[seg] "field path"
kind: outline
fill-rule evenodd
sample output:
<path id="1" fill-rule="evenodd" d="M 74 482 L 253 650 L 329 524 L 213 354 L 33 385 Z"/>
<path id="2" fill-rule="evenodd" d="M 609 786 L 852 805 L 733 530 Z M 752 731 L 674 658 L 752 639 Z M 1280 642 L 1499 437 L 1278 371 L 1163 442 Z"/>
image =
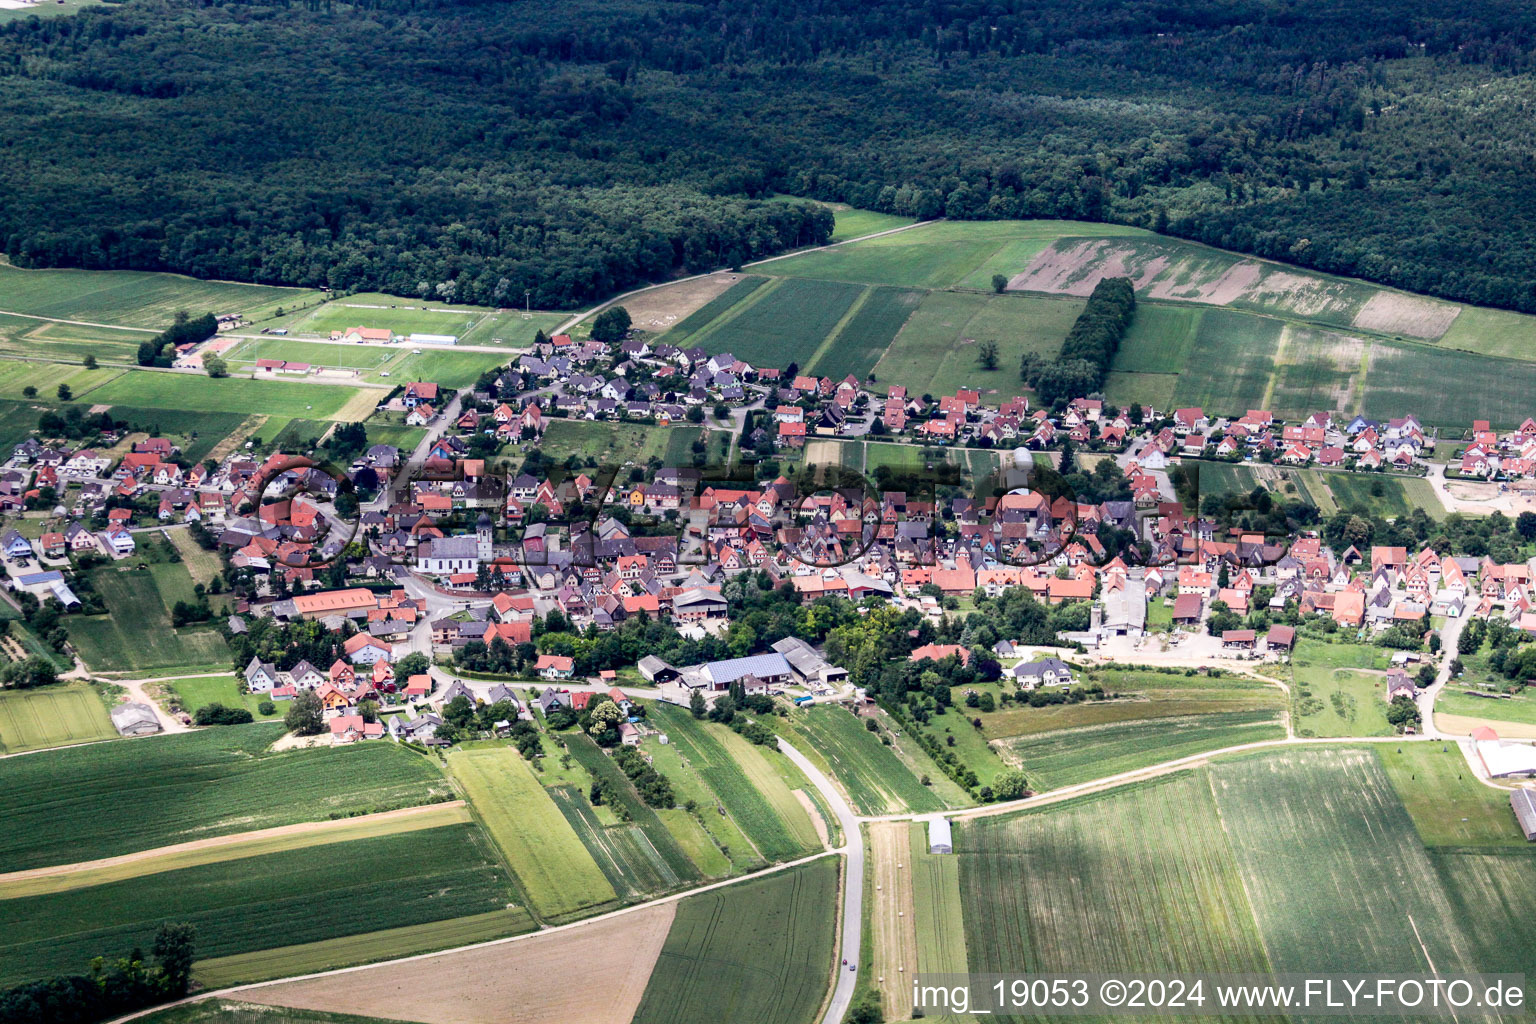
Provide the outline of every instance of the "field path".
<path id="1" fill-rule="evenodd" d="M 352 817 L 306 822 L 197 840 L 89 861 L 48 866 L 0 874 L 0 898 L 6 898 L 6 891 L 19 883 L 44 879 L 58 879 L 61 883 L 47 890 L 54 892 L 98 883 L 91 879 L 70 880 L 71 875 L 88 875 L 118 867 L 149 862 L 195 852 L 246 846 L 259 847 L 253 853 L 268 852 L 260 846 L 270 840 L 297 837 L 324 837 L 328 833 L 338 833 L 334 841 L 353 837 L 353 833 L 378 834 L 377 826 L 430 816 L 442 820 L 426 827 L 468 820 L 465 800 L 456 800 Z M 151 866 L 144 872 L 114 873 L 115 878 L 154 873 L 164 869 Z M 231 849 L 229 857 L 212 858 L 216 860 L 237 859 L 241 855 Z M 400 831 L 412 830 L 403 826 Z"/>
<path id="2" fill-rule="evenodd" d="M 709 277 L 721 271 L 711 271 L 704 274 L 693 275 L 647 286 L 617 295 L 583 312 L 577 314 L 554 329 L 551 334 L 567 333 L 584 320 L 600 311 L 629 297 L 665 287 Z M 746 272 L 749 268 L 805 254 L 843 246 L 905 231 L 935 223 L 936 219 L 918 222 L 810 248 L 801 249 L 742 265 L 741 271 Z"/>

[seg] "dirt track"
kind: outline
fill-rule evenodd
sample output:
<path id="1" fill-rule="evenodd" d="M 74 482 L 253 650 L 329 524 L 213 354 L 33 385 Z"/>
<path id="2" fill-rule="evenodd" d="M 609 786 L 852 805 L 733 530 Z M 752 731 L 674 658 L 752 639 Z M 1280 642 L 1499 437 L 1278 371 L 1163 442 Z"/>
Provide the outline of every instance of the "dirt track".
<path id="1" fill-rule="evenodd" d="M 578 928 L 534 936 L 528 939 L 319 978 L 259 987 L 240 994 L 248 1002 L 441 1024 L 629 1024 L 639 1004 L 674 917 L 676 902 L 667 902 Z"/>

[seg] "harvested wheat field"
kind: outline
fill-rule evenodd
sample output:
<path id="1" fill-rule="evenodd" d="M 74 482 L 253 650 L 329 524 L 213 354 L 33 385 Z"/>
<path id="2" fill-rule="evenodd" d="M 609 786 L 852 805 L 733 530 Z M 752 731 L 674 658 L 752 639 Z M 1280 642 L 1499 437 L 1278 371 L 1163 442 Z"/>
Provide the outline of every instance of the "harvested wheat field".
<path id="1" fill-rule="evenodd" d="M 652 332 L 663 332 L 725 291 L 732 285 L 742 279 L 743 275 L 732 273 L 717 273 L 703 277 L 649 290 L 623 300 L 622 305 L 629 312 L 634 328 Z"/>
<path id="2" fill-rule="evenodd" d="M 1379 291 L 1365 304 L 1354 319 L 1354 326 L 1361 329 L 1427 339 L 1438 339 L 1444 335 L 1460 312 L 1460 307 L 1449 303 L 1392 292 Z"/>
<path id="3" fill-rule="evenodd" d="M 870 891 L 874 978 L 881 993 L 885 1020 L 908 1020 L 912 1011 L 910 978 L 918 969 L 918 957 L 912 865 L 910 861 L 909 822 L 871 822 L 869 829 L 874 888 Z"/>
<path id="4" fill-rule="evenodd" d="M 476 948 L 376 966 L 307 980 L 260 987 L 241 994 L 248 1001 L 281 1006 L 443 1024 L 630 1024 L 674 918 L 677 904 L 673 901 L 613 916 L 599 921 Z"/>

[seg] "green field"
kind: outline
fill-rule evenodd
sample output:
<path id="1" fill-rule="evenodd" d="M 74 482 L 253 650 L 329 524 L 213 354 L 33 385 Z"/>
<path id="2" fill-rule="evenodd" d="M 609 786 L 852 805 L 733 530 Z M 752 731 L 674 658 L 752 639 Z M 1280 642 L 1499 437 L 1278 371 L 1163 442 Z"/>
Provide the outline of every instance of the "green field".
<path id="1" fill-rule="evenodd" d="M 369 931 L 313 942 L 273 947 L 252 952 L 197 960 L 193 978 L 206 990 L 240 984 L 294 976 L 487 941 L 532 931 L 537 927 L 528 911 L 518 906 L 398 928 Z M 299 1019 L 287 1016 L 291 1011 L 284 1009 L 284 1021 Z"/>
<path id="2" fill-rule="evenodd" d="M 58 360 L 83 360 L 86 355 L 93 355 L 102 362 L 135 362 L 138 344 L 153 335 L 145 331 L 56 322 L 0 313 L 0 355 L 27 358 L 41 355 Z"/>
<path id="3" fill-rule="evenodd" d="M 1124 408 L 1134 404 L 1164 412 L 1174 408 L 1174 394 L 1179 378 L 1174 374 L 1137 373 L 1113 371 L 1107 375 L 1105 386 L 1105 400 Z"/>
<path id="4" fill-rule="evenodd" d="M 171 325 L 178 310 L 194 314 L 243 312 L 251 318 L 286 302 L 290 305 L 320 295 L 310 290 L 200 280 L 179 275 L 131 271 L 22 270 L 0 262 L 0 289 L 6 311 L 49 317 L 161 330 Z"/>
<path id="5" fill-rule="evenodd" d="M 839 331 L 827 338 L 808 364 L 803 367 L 804 372 L 839 380 L 851 374 L 862 381 L 872 371 L 924 296 L 923 292 L 887 287 L 867 289 L 854 312 Z"/>
<path id="6" fill-rule="evenodd" d="M 912 822 L 909 827 L 910 862 L 919 971 L 925 974 L 967 973 L 969 969 L 960 880 L 961 860 L 954 855 L 929 854 L 926 822 Z M 940 1015 L 935 1019 L 945 1022 L 970 1021 L 975 1018 Z"/>
<path id="7" fill-rule="evenodd" d="M 978 972 L 1266 971 L 1268 959 L 1204 772 L 1186 772 L 1030 813 L 962 821 L 953 827 L 970 971 Z"/>
<path id="8" fill-rule="evenodd" d="M 1205 309 L 1197 306 L 1142 303 L 1138 305 L 1129 330 L 1122 340 L 1112 365 L 1113 371 L 1132 373 L 1177 374 L 1183 371 L 1194 343 Z"/>
<path id="9" fill-rule="evenodd" d="M 707 874 L 753 871 L 767 864 L 730 813 L 721 814 L 722 801 L 699 771 L 700 765 L 682 753 L 678 738 L 674 735 L 667 745 L 656 744 L 649 750 L 655 767 L 669 779 L 679 802 L 694 801 L 698 809 L 697 821 L 726 864 L 723 870 L 718 864 L 706 870 Z M 699 854 L 685 846 L 691 858 L 703 868 L 711 861 L 707 854 Z"/>
<path id="10" fill-rule="evenodd" d="M 787 195 L 771 196 L 772 201 L 791 203 L 810 203 L 833 210 L 836 225 L 828 242 L 835 243 L 913 224 L 913 218 L 852 207 L 842 203 L 825 202 Z"/>
<path id="11" fill-rule="evenodd" d="M 221 634 L 210 624 L 172 628 L 170 610 L 177 600 L 194 601 L 193 585 L 186 565 L 178 563 L 156 563 L 143 570 L 108 566 L 91 571 L 89 578 L 106 603 L 107 615 L 73 616 L 66 621 L 71 642 L 90 669 L 101 672 L 146 670 L 176 666 L 228 662 L 228 649 Z"/>
<path id="12" fill-rule="evenodd" d="M 419 380 L 435 382 L 443 387 L 456 390 L 470 387 L 486 371 L 504 366 L 508 361 L 508 356 L 492 352 L 466 351 L 449 348 L 433 348 L 424 346 L 420 354 L 411 354 L 408 350 L 399 361 L 387 365 L 393 383 Z M 379 381 L 378 373 L 369 373 L 367 379 Z"/>
<path id="13" fill-rule="evenodd" d="M 672 326 L 662 337 L 670 344 L 686 347 L 688 339 L 747 298 L 759 288 L 768 282 L 768 278 L 748 275 L 736 280 L 724 291 Z"/>
<path id="14" fill-rule="evenodd" d="M 1469 695 L 1452 686 L 1446 686 L 1436 698 L 1435 710 L 1439 713 L 1489 720 L 1497 730 L 1498 723 L 1503 722 L 1536 727 L 1536 699 L 1527 691 L 1511 697 L 1479 697 Z"/>
<path id="15" fill-rule="evenodd" d="M 633 1022 L 637 1024 L 717 1024 L 722 1021 L 750 1021 L 754 1024 L 807 1024 L 826 993 L 831 974 L 838 895 L 838 858 L 825 857 L 799 867 L 682 900 Z"/>
<path id="16" fill-rule="evenodd" d="M 209 412 L 236 410 L 282 416 L 321 419 L 361 419 L 386 393 L 380 390 L 361 390 L 350 386 L 234 378 L 213 379 L 166 372 L 134 371 L 123 373 L 101 387 L 95 388 L 87 397 L 88 403 Z"/>
<path id="17" fill-rule="evenodd" d="M 0 360 L 0 398 L 23 399 L 26 387 L 36 387 L 39 399 L 55 402 L 58 386 L 68 385 L 76 399 L 98 390 L 104 385 L 124 375 L 125 370 L 109 367 L 88 370 L 74 364 L 25 361 L 13 357 Z"/>
<path id="18" fill-rule="evenodd" d="M 1447 513 L 1428 479 L 1381 474 L 1332 472 L 1319 475 L 1331 493 L 1337 507 L 1346 510 L 1360 506 L 1370 515 L 1383 518 L 1404 516 L 1421 507 L 1434 518 L 1441 519 Z"/>
<path id="19" fill-rule="evenodd" d="M 616 892 L 626 898 L 659 893 L 678 886 L 680 879 L 659 853 L 644 829 L 630 824 L 607 826 L 600 822 L 587 797 L 572 785 L 549 786 L 549 793 L 568 823 L 572 826 Z"/>
<path id="20" fill-rule="evenodd" d="M 139 408 L 114 404 L 109 412 L 112 418 L 128 422 L 130 430 L 143 431 L 151 435 L 168 437 L 182 449 L 182 456 L 190 462 L 200 462 L 222 441 L 238 430 L 248 417 L 244 412 L 210 411 L 191 412 L 173 409 Z"/>
<path id="21" fill-rule="evenodd" d="M 1210 775 L 1217 802 L 1275 971 L 1328 970 L 1334 965 L 1368 965 L 1371 971 L 1448 973 L 1480 968 L 1440 878 L 1382 765 L 1373 752 L 1329 747 L 1233 759 L 1211 766 Z M 1523 885 L 1517 890 L 1466 894 L 1478 903 L 1494 903 L 1530 888 Z M 1506 940 L 1520 946 L 1533 930 L 1529 920 Z"/>
<path id="22" fill-rule="evenodd" d="M 1464 429 L 1474 419 L 1488 419 L 1496 429 L 1517 426 L 1530 412 L 1530 396 L 1536 385 L 1536 364 L 1524 360 L 1496 359 L 1476 354 L 1445 350 L 1419 345 L 1379 342 L 1373 345 L 1369 356 L 1368 387 L 1362 412 L 1373 418 L 1399 417 L 1413 411 L 1428 425 L 1445 425 Z M 1442 386 L 1450 382 L 1470 382 L 1465 386 Z"/>
<path id="23" fill-rule="evenodd" d="M 1066 233 L 1092 233 L 1104 235 L 1146 234 L 1139 229 L 1068 221 L 1039 220 L 1035 221 L 940 221 L 868 241 L 807 253 L 763 265 L 764 273 L 929 289 L 960 288 L 990 291 L 993 273 L 1010 277 L 1020 272 L 1035 255 Z"/>
<path id="24" fill-rule="evenodd" d="M 515 874 L 533 909 L 542 917 L 553 918 L 571 915 L 613 902 L 617 895 L 580 839 L 515 748 L 456 750 L 449 755 L 448 766 L 463 788 L 480 819 Z"/>
<path id="25" fill-rule="evenodd" d="M 771 861 L 789 860 L 809 853 L 818 847 L 812 822 L 781 780 L 765 777 L 763 756 L 729 730 L 694 721 L 685 710 L 658 703 L 651 704 L 651 715 L 695 773 L 714 793 L 717 808 L 722 806 L 764 859 Z M 732 738 L 757 758 L 739 761 L 734 755 L 741 748 L 727 745 Z M 705 819 L 710 818 L 710 808 L 706 807 Z M 759 787 L 766 783 L 768 792 Z"/>
<path id="26" fill-rule="evenodd" d="M 784 279 L 775 286 L 754 292 L 750 301 L 739 306 L 727 317 L 692 336 L 689 341 L 713 353 L 730 352 L 754 365 L 785 367 L 792 361 L 805 367 L 817 353 L 823 342 L 863 294 L 864 289 L 850 284 L 828 281 Z"/>
<path id="27" fill-rule="evenodd" d="M 11 826 L 0 834 L 0 872 L 102 858 L 209 837 L 433 802 L 451 791 L 435 764 L 394 743 L 383 743 L 271 753 L 267 748 L 285 732 L 279 724 L 256 724 L 161 736 L 150 742 L 105 743 L 35 753 L 6 762 L 7 786 L 0 790 L 0 814 Z"/>
<path id="28" fill-rule="evenodd" d="M 790 726 L 804 737 L 811 756 L 823 758 L 833 776 L 844 789 L 857 813 L 869 815 L 892 813 L 937 811 L 946 809 L 946 803 L 930 787 L 926 787 L 890 746 L 883 745 L 876 734 L 867 730 L 862 719 L 841 709 L 813 708 L 791 713 Z"/>
<path id="29" fill-rule="evenodd" d="M 1297 736 L 1312 737 L 1382 736 L 1394 734 L 1395 730 L 1386 719 L 1385 676 L 1381 669 L 1379 648 L 1349 644 L 1328 644 L 1301 637 L 1292 656 L 1293 725 Z"/>
<path id="30" fill-rule="evenodd" d="M 1488 355 L 1519 359 L 1529 359 L 1536 350 L 1536 317 L 1505 310 L 1468 306 L 1462 306 L 1460 312 L 1439 343 L 1440 347 L 1471 351 Z"/>
<path id="31" fill-rule="evenodd" d="M 63 685 L 31 690 L 0 690 L 0 753 L 17 753 L 30 750 L 116 738 L 117 734 L 100 697 L 90 686 Z"/>
<path id="32" fill-rule="evenodd" d="M 628 843 L 636 865 L 648 864 L 647 874 L 657 889 L 668 889 L 699 878 L 700 872 L 683 851 L 655 810 L 645 804 L 633 785 L 607 754 L 587 735 L 576 733 L 566 737 L 568 751 L 594 780 L 601 780 L 623 819 L 634 823 L 639 834 L 631 837 Z"/>
<path id="33" fill-rule="evenodd" d="M 197 927 L 197 950 L 202 956 L 217 957 L 355 933 L 490 912 L 505 906 L 508 896 L 506 875 L 476 825 L 455 825 L 351 842 L 341 848 L 318 846 L 177 870 L 61 893 L 2 901 L 7 933 L 0 946 L 0 985 L 52 974 L 82 972 L 92 957 L 125 955 L 132 946 L 149 947 L 156 924 L 163 920 L 188 921 Z"/>
<path id="34" fill-rule="evenodd" d="M 981 718 L 983 733 L 991 740 L 1116 723 L 1240 711 L 1281 711 L 1285 701 L 1278 688 L 1255 679 L 1231 675 L 1209 676 L 1117 669 L 1095 671 L 1089 679 L 1103 685 L 1106 690 L 1120 695 L 1119 699 L 1034 707 L 1014 705 L 989 713 L 963 708 L 965 714 Z"/>
<path id="35" fill-rule="evenodd" d="M 1029 391 L 1018 376 L 1021 355 L 1029 351 L 1048 358 L 1054 356 L 1083 306 L 1082 300 L 1011 294 L 998 295 L 934 291 L 922 301 L 874 370 L 881 384 L 904 384 L 910 394 L 942 396 L 964 386 L 981 390 L 989 405 Z M 998 343 L 998 370 L 982 370 L 977 357 L 980 342 L 989 340 Z"/>
<path id="36" fill-rule="evenodd" d="M 1178 406 L 1199 406 L 1212 413 L 1240 415 L 1248 409 L 1262 408 L 1275 362 L 1275 352 L 1283 325 L 1282 321 L 1226 309 L 1215 308 L 1205 310 L 1200 320 L 1187 362 L 1175 388 L 1173 399 Z"/>
<path id="37" fill-rule="evenodd" d="M 1201 714 L 1097 725 L 1027 736 L 1007 741 L 1009 752 L 1019 761 L 1032 789 L 1039 791 L 1055 789 L 1138 769 L 1208 751 L 1248 743 L 1285 738 L 1285 730 L 1277 710 L 1217 711 Z"/>

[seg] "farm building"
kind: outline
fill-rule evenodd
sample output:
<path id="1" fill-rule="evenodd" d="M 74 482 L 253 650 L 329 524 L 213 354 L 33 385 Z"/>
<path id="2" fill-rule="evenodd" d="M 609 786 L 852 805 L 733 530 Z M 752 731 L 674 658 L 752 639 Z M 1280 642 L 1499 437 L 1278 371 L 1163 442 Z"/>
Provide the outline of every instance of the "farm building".
<path id="1" fill-rule="evenodd" d="M 1520 828 L 1528 841 L 1536 841 L 1536 796 L 1531 789 L 1518 789 L 1511 794 L 1511 804 L 1518 821 Z"/>
<path id="2" fill-rule="evenodd" d="M 1536 747 L 1526 744 L 1503 741 L 1491 727 L 1479 726 L 1471 732 L 1470 737 L 1489 777 L 1494 778 L 1536 775 Z"/>
<path id="3" fill-rule="evenodd" d="M 797 637 L 786 637 L 773 644 L 772 650 L 782 655 L 800 679 L 805 682 L 818 682 L 831 685 L 845 682 L 848 675 L 847 670 L 831 664 L 809 644 Z"/>
<path id="4" fill-rule="evenodd" d="M 928 827 L 929 853 L 934 854 L 950 854 L 954 853 L 951 825 L 948 819 L 941 817 L 937 817 L 929 820 Z"/>
<path id="5" fill-rule="evenodd" d="M 111 709 L 110 714 L 113 725 L 121 736 L 136 736 L 156 733 L 161 730 L 161 725 L 153 709 L 144 703 L 123 703 Z"/>
<path id="6" fill-rule="evenodd" d="M 658 683 L 664 683 L 676 679 L 680 674 L 677 669 L 655 655 L 648 655 L 640 659 L 637 666 L 638 672 L 647 682 Z"/>
<path id="7" fill-rule="evenodd" d="M 793 683 L 794 679 L 792 669 L 783 655 L 777 652 L 707 663 L 688 670 L 683 679 L 685 684 L 695 688 L 702 687 L 712 690 L 725 690 L 733 683 L 749 675 L 755 676 L 764 683 L 773 686 Z"/>

